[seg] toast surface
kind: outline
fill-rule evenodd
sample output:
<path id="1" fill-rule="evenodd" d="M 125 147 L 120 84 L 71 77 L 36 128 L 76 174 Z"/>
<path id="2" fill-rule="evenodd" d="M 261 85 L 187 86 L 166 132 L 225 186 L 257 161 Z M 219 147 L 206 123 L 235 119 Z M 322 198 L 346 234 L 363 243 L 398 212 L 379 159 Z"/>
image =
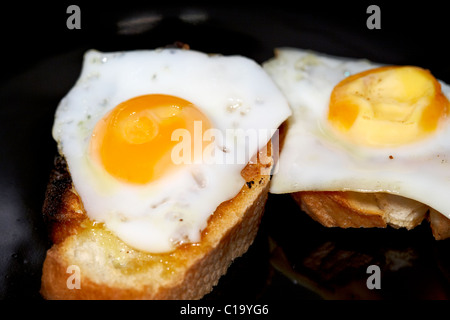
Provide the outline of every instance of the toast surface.
<path id="1" fill-rule="evenodd" d="M 430 223 L 433 235 L 436 240 L 442 240 L 450 237 L 450 219 L 448 219 L 440 213 L 419 202 L 399 196 L 383 193 L 336 192 L 317 192 L 309 191 L 292 193 L 293 198 L 308 215 L 326 227 L 356 228 L 387 227 L 388 225 L 397 228 L 403 228 L 412 229 L 422 223 L 426 218 Z"/>
<path id="2" fill-rule="evenodd" d="M 238 194 L 232 199 L 222 203 L 211 216 L 199 243 L 183 244 L 170 253 L 156 254 L 143 252 L 129 247 L 101 224 L 91 221 L 85 213 L 82 203 L 73 186 L 63 158 L 58 156 L 48 186 L 43 211 L 49 227 L 49 235 L 54 245 L 48 250 L 43 267 L 41 294 L 45 299 L 199 299 L 212 290 L 233 260 L 246 252 L 256 236 L 267 198 L 272 164 L 270 141 L 268 154 L 265 149 L 258 153 L 258 161 L 248 164 L 241 173 L 246 182 Z M 79 289 L 71 285 L 73 265 L 79 272 Z"/>

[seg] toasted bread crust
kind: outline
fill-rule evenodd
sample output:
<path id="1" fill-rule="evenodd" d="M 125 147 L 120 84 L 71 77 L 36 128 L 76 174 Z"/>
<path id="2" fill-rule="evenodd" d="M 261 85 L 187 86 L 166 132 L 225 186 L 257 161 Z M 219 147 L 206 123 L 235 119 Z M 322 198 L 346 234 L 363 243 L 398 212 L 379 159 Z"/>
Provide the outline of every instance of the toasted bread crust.
<path id="1" fill-rule="evenodd" d="M 315 220 L 327 227 L 355 228 L 356 227 L 386 227 L 386 223 L 384 219 L 381 211 L 365 210 L 353 205 L 352 201 L 343 194 L 338 192 L 297 192 L 292 194 L 293 198 L 299 203 L 303 211 L 304 211 Z"/>
<path id="2" fill-rule="evenodd" d="M 51 172 L 49 182 L 47 186 L 43 208 L 44 219 L 48 227 L 50 238 L 53 243 L 59 243 L 69 236 L 76 233 L 82 222 L 87 218 L 82 203 L 73 187 L 71 177 L 67 169 L 67 165 L 64 158 L 59 155 L 55 157 L 53 170 Z"/>
<path id="3" fill-rule="evenodd" d="M 429 220 L 433 235 L 436 240 L 443 240 L 449 238 L 450 238 L 450 219 L 447 218 L 443 215 L 435 210 L 431 209 L 429 213 L 429 215 L 428 220 Z"/>
<path id="4" fill-rule="evenodd" d="M 233 260 L 246 252 L 256 236 L 267 198 L 272 164 L 268 158 L 246 166 L 242 173 L 247 182 L 236 197 L 221 204 L 210 218 L 207 227 L 202 233 L 202 240 L 196 244 L 183 244 L 170 254 L 151 255 L 153 260 L 161 261 L 143 265 L 142 269 L 131 267 L 127 269 L 131 276 L 110 266 L 109 261 L 102 272 L 114 274 L 103 279 L 96 276 L 98 270 L 91 267 L 94 261 L 77 260 L 76 252 L 94 224 L 87 216 L 83 208 L 81 201 L 73 187 L 63 158 L 57 157 L 47 190 L 43 211 L 49 226 L 49 233 L 54 245 L 48 250 L 43 269 L 41 291 L 42 296 L 47 299 L 199 299 L 212 290 Z M 80 289 L 69 289 L 67 282 L 71 274 L 66 271 L 70 265 L 76 265 L 80 268 L 81 280 Z M 161 279 L 159 270 L 164 262 L 171 267 L 171 275 L 166 279 Z M 141 263 L 135 258 L 146 254 L 129 249 L 134 255 L 130 254 L 130 265 Z M 115 242 L 120 241 L 113 235 L 109 235 Z M 264 150 L 258 155 L 263 158 L 266 154 Z"/>
<path id="5" fill-rule="evenodd" d="M 316 221 L 327 227 L 354 228 L 366 228 L 379 227 L 383 228 L 389 225 L 395 228 L 405 227 L 411 229 L 422 223 L 423 219 L 428 219 L 434 236 L 436 240 L 442 240 L 450 237 L 450 220 L 440 213 L 432 209 L 428 210 L 426 206 L 416 202 L 402 198 L 407 203 L 400 203 L 399 207 L 409 213 L 400 219 L 394 216 L 389 212 L 391 204 L 389 195 L 370 193 L 344 192 L 328 192 L 306 191 L 292 193 L 292 197 L 307 214 Z M 402 200 L 400 196 L 396 198 Z M 394 206 L 393 210 L 398 209 Z"/>

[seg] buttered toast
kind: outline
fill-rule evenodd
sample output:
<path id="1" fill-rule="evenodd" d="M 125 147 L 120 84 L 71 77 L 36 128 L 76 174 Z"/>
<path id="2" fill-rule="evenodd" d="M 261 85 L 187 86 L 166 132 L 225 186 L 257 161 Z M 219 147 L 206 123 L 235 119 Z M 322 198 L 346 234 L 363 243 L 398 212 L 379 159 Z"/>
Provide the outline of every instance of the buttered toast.
<path id="1" fill-rule="evenodd" d="M 87 217 L 80 199 L 73 187 L 64 159 L 58 155 L 48 186 L 43 211 L 49 226 L 50 236 L 54 244 L 48 251 L 43 268 L 41 294 L 45 299 L 198 299 L 210 292 L 235 258 L 245 253 L 255 238 L 267 198 L 272 164 L 272 153 L 261 150 L 258 154 L 257 161 L 248 164 L 241 173 L 246 181 L 239 193 L 232 199 L 221 204 L 211 216 L 199 242 L 191 244 L 182 244 L 171 252 L 159 254 L 146 253 L 132 248 L 123 242 L 101 224 L 95 223 Z M 73 279 L 76 274 L 80 279 Z M 270 141 L 267 147 L 271 150 Z"/>

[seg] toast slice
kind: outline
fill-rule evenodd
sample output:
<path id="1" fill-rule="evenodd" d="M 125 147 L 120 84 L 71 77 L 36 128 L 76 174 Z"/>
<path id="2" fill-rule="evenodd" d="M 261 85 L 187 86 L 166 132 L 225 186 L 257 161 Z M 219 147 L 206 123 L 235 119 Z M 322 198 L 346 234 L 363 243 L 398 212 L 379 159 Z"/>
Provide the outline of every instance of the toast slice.
<path id="1" fill-rule="evenodd" d="M 210 217 L 199 243 L 179 245 L 173 252 L 161 254 L 146 253 L 129 247 L 101 224 L 89 220 L 83 208 L 82 203 L 73 186 L 64 159 L 58 155 L 47 189 L 43 212 L 49 226 L 49 232 L 53 245 L 48 251 L 44 262 L 41 286 L 41 295 L 47 299 L 199 299 L 212 290 L 234 259 L 245 253 L 256 236 L 268 194 L 271 170 L 273 163 L 270 141 L 265 149 L 257 153 L 257 160 L 248 164 L 241 173 L 246 181 L 239 193 L 232 199 L 222 203 Z M 75 278 L 78 272 L 78 282 Z"/>
<path id="2" fill-rule="evenodd" d="M 440 213 L 419 202 L 403 197 L 385 193 L 336 192 L 317 192 L 309 191 L 292 193 L 293 198 L 308 215 L 326 227 L 356 228 L 385 227 L 388 225 L 397 228 L 403 228 L 412 229 L 422 223 L 425 218 L 429 220 L 433 235 L 436 240 L 442 240 L 450 237 L 450 220 Z"/>

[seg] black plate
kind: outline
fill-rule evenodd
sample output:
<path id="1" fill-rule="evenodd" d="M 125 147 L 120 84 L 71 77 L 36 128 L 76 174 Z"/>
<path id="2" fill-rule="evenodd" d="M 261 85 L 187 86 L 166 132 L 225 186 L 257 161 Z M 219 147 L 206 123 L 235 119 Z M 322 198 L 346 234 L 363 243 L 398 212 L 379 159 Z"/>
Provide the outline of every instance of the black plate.
<path id="1" fill-rule="evenodd" d="M 51 136 L 53 114 L 58 103 L 75 82 L 79 74 L 84 51 L 93 48 L 104 51 L 151 49 L 179 41 L 189 44 L 192 49 L 225 54 L 241 54 L 262 62 L 270 58 L 275 47 L 288 46 L 311 49 L 331 54 L 372 60 L 390 64 L 412 64 L 428 68 L 440 79 L 450 83 L 450 65 L 447 60 L 446 10 L 437 6 L 417 7 L 409 1 L 398 7 L 381 1 L 381 29 L 370 30 L 366 27 L 368 2 L 324 4 L 310 4 L 274 1 L 269 5 L 256 4 L 247 6 L 234 4 L 212 6 L 203 4 L 165 5 L 151 1 L 143 7 L 128 1 L 123 5 L 105 4 L 98 6 L 81 2 L 81 29 L 69 30 L 66 26 L 68 3 L 24 5 L 18 4 L 6 8 L 1 19 L 2 44 L 0 108 L 0 298 L 39 299 L 41 268 L 49 243 L 41 214 L 44 193 L 56 148 Z M 386 229 L 345 230 L 323 228 L 301 212 L 290 197 L 285 195 L 270 195 L 265 215 L 257 239 L 246 255 L 236 260 L 213 292 L 204 298 L 209 300 L 234 298 L 273 299 L 450 299 L 450 284 L 449 241 L 435 241 L 426 222 L 413 231 Z M 367 271 L 368 265 L 377 265 L 381 271 L 381 289 L 368 290 L 366 282 L 370 275 Z"/>

